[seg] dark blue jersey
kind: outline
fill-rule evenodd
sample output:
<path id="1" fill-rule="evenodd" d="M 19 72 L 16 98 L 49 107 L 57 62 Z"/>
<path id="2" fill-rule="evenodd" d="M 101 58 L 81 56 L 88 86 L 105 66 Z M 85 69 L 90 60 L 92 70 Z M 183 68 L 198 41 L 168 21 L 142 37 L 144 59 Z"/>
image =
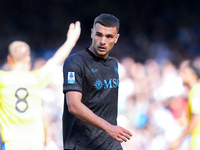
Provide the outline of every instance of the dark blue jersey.
<path id="1" fill-rule="evenodd" d="M 86 49 L 74 54 L 69 56 L 66 60 L 63 67 L 63 73 L 64 79 L 63 90 L 64 94 L 69 91 L 77 91 L 82 93 L 82 103 L 88 107 L 94 113 L 105 120 L 114 125 L 117 125 L 117 114 L 118 92 L 119 82 L 118 69 L 118 65 L 116 60 L 110 56 L 106 60 L 96 57 L 90 50 Z M 94 127 L 78 119 L 68 111 L 68 108 L 66 102 L 66 95 L 65 97 L 63 117 L 63 140 L 65 149 L 73 149 L 75 146 L 75 149 L 88 150 L 113 150 L 122 149 L 120 143 L 111 137 L 104 131 L 100 129 Z"/>

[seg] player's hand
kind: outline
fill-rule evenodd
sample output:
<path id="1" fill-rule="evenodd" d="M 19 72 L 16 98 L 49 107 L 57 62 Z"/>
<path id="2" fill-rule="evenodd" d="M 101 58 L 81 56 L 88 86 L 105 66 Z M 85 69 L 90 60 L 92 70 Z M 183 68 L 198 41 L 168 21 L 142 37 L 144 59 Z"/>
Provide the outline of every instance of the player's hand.
<path id="1" fill-rule="evenodd" d="M 122 127 L 118 126 L 115 126 L 111 125 L 106 132 L 112 137 L 116 140 L 122 143 L 123 142 L 127 142 L 125 141 L 130 140 L 131 135 L 132 136 L 131 132 L 127 130 Z"/>
<path id="2" fill-rule="evenodd" d="M 174 141 L 169 144 L 169 146 L 168 150 L 176 150 L 179 146 L 181 142 L 178 138 L 177 140 Z"/>
<path id="3" fill-rule="evenodd" d="M 69 29 L 67 35 L 67 39 L 69 42 L 76 43 L 79 38 L 81 31 L 80 22 L 78 21 L 74 22 L 76 23 L 72 23 L 69 25 Z"/>

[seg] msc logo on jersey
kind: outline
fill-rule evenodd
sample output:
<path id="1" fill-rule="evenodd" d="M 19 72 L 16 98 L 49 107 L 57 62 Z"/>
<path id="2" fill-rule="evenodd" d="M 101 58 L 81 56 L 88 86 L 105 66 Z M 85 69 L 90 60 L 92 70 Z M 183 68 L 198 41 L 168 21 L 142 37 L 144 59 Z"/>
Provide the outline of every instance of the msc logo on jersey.
<path id="1" fill-rule="evenodd" d="M 73 72 L 68 72 L 68 83 L 71 84 L 75 83 L 75 73 Z"/>
<path id="2" fill-rule="evenodd" d="M 105 89 L 112 88 L 117 88 L 119 85 L 119 79 L 116 79 L 115 78 L 111 79 L 107 80 L 109 81 L 103 80 L 103 83 L 101 80 L 97 79 L 94 85 L 95 87 L 98 91 L 103 88 Z"/>

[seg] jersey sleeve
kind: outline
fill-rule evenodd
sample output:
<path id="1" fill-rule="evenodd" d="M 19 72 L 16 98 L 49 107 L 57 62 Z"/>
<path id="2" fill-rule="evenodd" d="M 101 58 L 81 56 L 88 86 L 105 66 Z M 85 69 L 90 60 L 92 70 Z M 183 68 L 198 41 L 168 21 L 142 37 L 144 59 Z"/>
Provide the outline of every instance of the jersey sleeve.
<path id="1" fill-rule="evenodd" d="M 34 71 L 33 72 L 37 78 L 39 85 L 38 83 L 38 87 L 42 89 L 43 88 L 44 88 L 52 82 L 52 70 L 46 71 L 48 70 L 44 67 L 46 66 L 42 67 L 41 69 Z"/>
<path id="2" fill-rule="evenodd" d="M 200 114 L 200 98 L 193 98 L 191 101 L 191 110 L 192 114 Z"/>
<path id="3" fill-rule="evenodd" d="M 194 114 L 200 114 L 200 96 L 199 87 L 198 90 L 194 90 L 193 93 L 192 97 L 191 98 L 191 113 Z"/>
<path id="4" fill-rule="evenodd" d="M 81 60 L 73 57 L 68 57 L 65 62 L 63 66 L 63 76 L 64 80 L 63 87 L 63 93 L 65 93 L 69 91 L 75 91 L 82 92 L 82 81 L 83 83 L 82 76 L 82 68 L 83 64 L 79 61 Z"/>

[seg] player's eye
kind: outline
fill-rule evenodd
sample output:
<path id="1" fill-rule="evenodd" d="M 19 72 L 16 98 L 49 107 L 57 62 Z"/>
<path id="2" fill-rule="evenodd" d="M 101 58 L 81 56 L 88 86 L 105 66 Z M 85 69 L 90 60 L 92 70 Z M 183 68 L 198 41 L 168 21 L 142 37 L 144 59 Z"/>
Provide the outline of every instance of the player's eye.
<path id="1" fill-rule="evenodd" d="M 107 38 L 113 38 L 115 36 L 111 35 L 107 35 Z"/>
<path id="2" fill-rule="evenodd" d="M 101 37 L 102 37 L 102 34 L 97 32 L 96 35 L 96 36 Z"/>

